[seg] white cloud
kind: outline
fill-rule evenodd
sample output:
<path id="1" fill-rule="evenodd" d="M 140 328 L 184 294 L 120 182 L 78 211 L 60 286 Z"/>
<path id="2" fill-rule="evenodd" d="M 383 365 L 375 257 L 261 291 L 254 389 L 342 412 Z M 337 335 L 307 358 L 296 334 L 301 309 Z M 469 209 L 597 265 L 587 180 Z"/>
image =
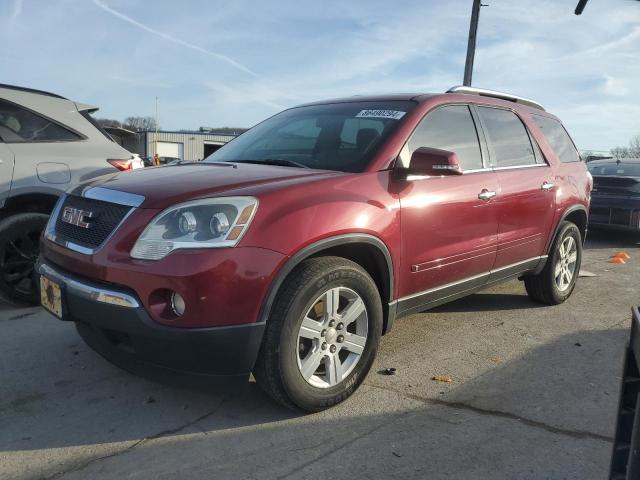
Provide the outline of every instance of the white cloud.
<path id="1" fill-rule="evenodd" d="M 605 74 L 604 77 L 605 80 L 604 91 L 607 95 L 618 96 L 624 96 L 629 95 L 630 91 L 626 84 L 625 80 L 608 75 Z"/>
<path id="2" fill-rule="evenodd" d="M 14 0 L 13 5 L 13 9 L 11 15 L 11 20 L 14 20 L 18 18 L 22 12 L 23 0 Z"/>
<path id="3" fill-rule="evenodd" d="M 74 99 L 101 106 L 102 115 L 118 118 L 136 114 L 152 114 L 155 95 L 160 97 L 163 128 L 192 128 L 202 125 L 250 125 L 286 107 L 308 101 L 358 94 L 394 92 L 441 92 L 462 80 L 471 1 L 407 0 L 401 3 L 385 0 L 325 1 L 301 0 L 211 2 L 207 0 L 190 0 L 188 4 L 166 0 L 154 0 L 152 9 L 145 0 L 62 0 L 37 2 L 38 9 L 14 0 L 0 1 L 0 77 L 6 82 L 52 90 Z M 508 91 L 538 100 L 562 119 L 581 148 L 606 148 L 627 143 L 631 135 L 640 133 L 640 105 L 633 94 L 640 74 L 640 2 L 616 0 L 591 0 L 582 16 L 572 15 L 576 3 L 569 0 L 514 0 L 490 2 L 481 12 L 473 85 Z M 56 24 L 56 33 L 43 42 L 42 33 Z M 11 21 L 15 11 L 20 21 Z"/>
<path id="4" fill-rule="evenodd" d="M 252 76 L 258 76 L 251 69 L 226 55 L 208 50 L 202 47 L 183 40 L 158 30 L 152 28 L 126 15 L 111 8 L 99 0 L 93 0 L 93 3 L 103 10 L 110 14 L 147 32 L 160 37 L 166 40 L 192 50 L 199 52 L 216 59 L 227 63 L 237 69 Z"/>

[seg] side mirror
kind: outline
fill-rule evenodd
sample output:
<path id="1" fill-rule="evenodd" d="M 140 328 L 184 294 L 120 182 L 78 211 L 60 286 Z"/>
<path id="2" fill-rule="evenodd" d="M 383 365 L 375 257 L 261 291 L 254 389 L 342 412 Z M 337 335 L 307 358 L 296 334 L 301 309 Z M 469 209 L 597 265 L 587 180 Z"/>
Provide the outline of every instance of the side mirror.
<path id="1" fill-rule="evenodd" d="M 449 151 L 426 147 L 421 147 L 414 151 L 410 160 L 409 171 L 409 175 L 428 176 L 461 175 L 463 172 L 459 165 L 459 161 L 456 154 Z"/>

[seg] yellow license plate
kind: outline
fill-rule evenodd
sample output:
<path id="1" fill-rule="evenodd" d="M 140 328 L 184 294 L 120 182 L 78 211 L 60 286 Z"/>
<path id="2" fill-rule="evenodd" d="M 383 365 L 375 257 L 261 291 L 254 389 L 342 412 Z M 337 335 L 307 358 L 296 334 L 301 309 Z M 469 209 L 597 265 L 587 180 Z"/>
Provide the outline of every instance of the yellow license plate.
<path id="1" fill-rule="evenodd" d="M 62 309 L 61 286 L 44 276 L 40 276 L 41 300 L 41 305 L 47 310 L 59 318 L 62 318 Z"/>

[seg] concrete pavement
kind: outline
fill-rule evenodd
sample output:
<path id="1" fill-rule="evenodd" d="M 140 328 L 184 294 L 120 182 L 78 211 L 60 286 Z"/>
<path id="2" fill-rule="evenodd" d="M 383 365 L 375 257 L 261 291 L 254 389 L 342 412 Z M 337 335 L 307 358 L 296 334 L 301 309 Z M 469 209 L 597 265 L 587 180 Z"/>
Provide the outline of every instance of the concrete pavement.
<path id="1" fill-rule="evenodd" d="M 573 296 L 563 305 L 548 308 L 529 301 L 520 282 L 513 281 L 425 313 L 399 319 L 390 335 L 384 337 L 374 368 L 358 392 L 347 403 L 315 415 L 296 415 L 273 404 L 253 383 L 239 391 L 218 391 L 200 380 L 150 372 L 144 377 L 134 376 L 111 365 L 85 346 L 70 324 L 57 321 L 38 308 L 18 309 L 0 306 L 0 479 L 61 479 L 338 478 L 593 479 L 606 478 L 611 449 L 624 346 L 630 322 L 630 306 L 640 303 L 640 250 L 632 237 L 596 234 L 590 238 L 582 266 L 599 276 L 581 279 Z M 608 256 L 623 247 L 633 257 L 625 266 L 606 263 Z M 431 381 L 433 375 L 450 375 L 453 383 Z M 398 369 L 394 377 L 377 373 L 388 366 Z"/>

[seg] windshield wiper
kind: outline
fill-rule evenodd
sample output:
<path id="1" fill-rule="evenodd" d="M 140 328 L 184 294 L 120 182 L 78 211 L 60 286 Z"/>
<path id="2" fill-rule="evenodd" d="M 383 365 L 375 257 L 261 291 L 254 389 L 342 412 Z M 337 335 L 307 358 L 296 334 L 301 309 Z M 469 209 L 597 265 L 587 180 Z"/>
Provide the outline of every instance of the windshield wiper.
<path id="1" fill-rule="evenodd" d="M 301 168 L 311 168 L 301 163 L 286 159 L 268 158 L 267 159 L 253 160 L 236 160 L 231 162 L 236 163 L 244 163 L 259 164 L 279 166 L 285 166 Z"/>

